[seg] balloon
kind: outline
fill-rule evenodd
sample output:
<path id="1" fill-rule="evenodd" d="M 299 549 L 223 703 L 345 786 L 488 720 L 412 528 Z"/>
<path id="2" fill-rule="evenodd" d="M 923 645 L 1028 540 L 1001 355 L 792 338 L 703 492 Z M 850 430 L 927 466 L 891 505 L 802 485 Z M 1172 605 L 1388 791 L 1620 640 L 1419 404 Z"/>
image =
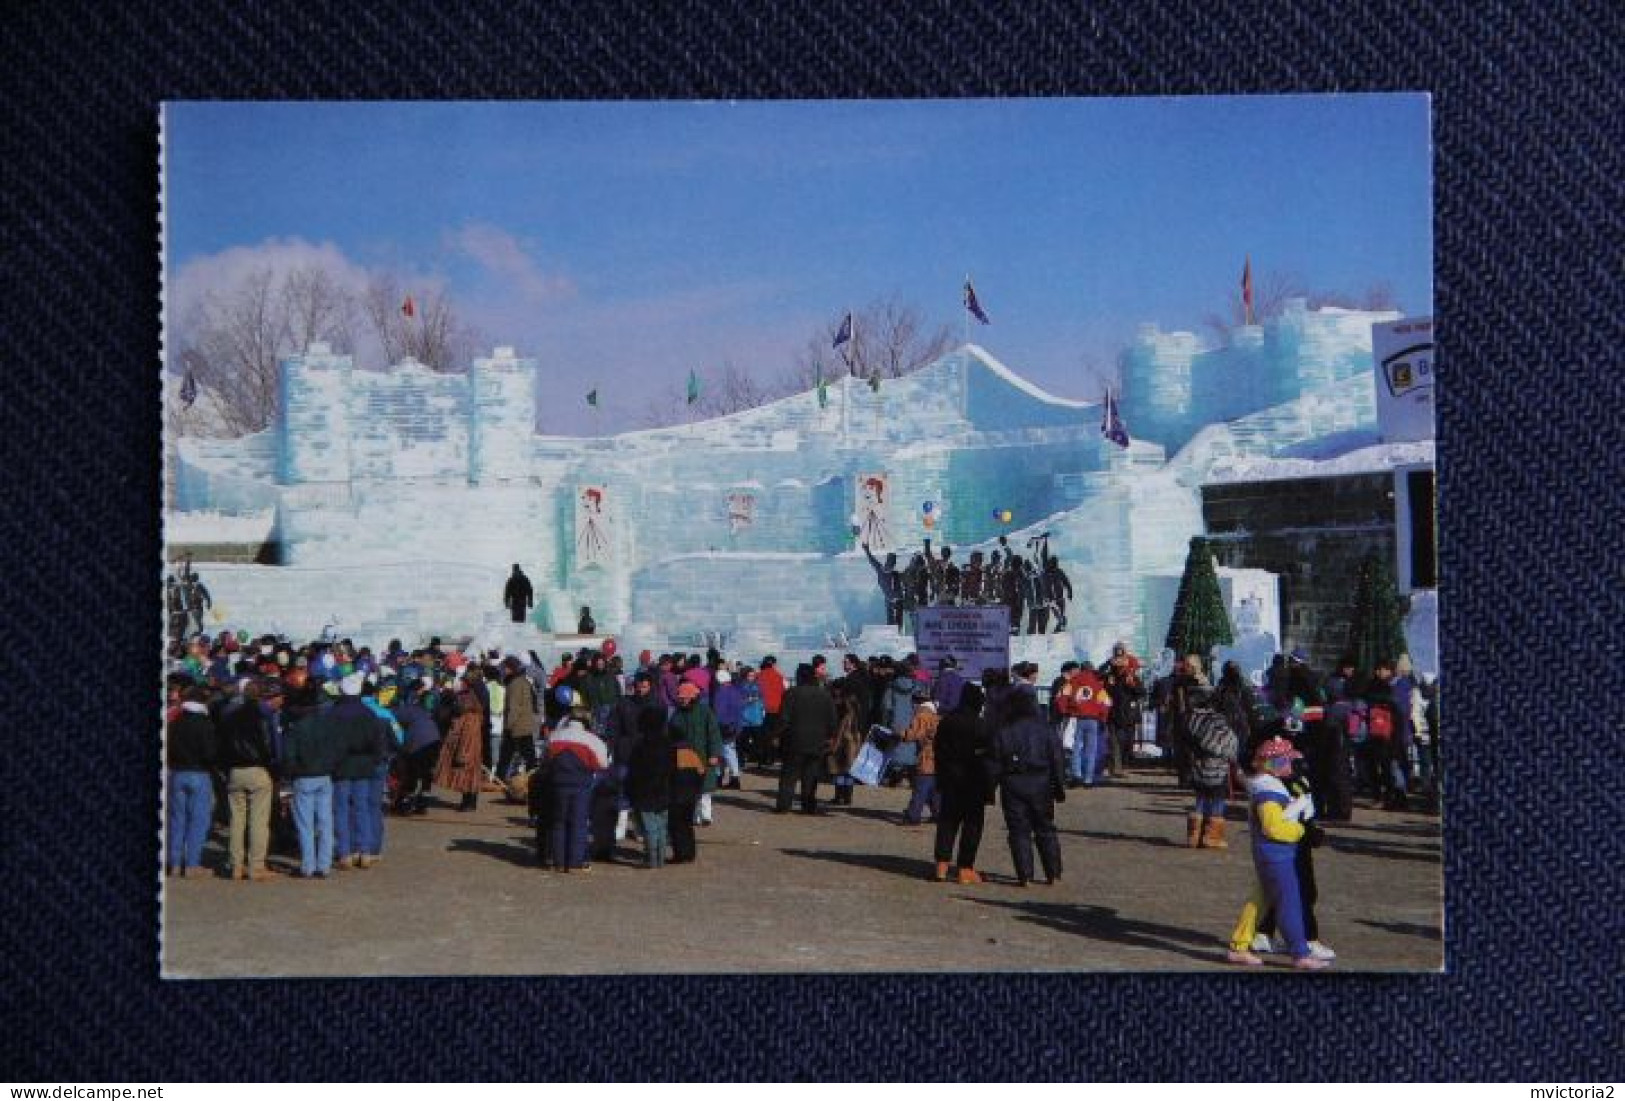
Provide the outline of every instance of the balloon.
<path id="1" fill-rule="evenodd" d="M 929 530 L 934 528 L 935 524 L 934 518 L 928 515 L 923 520 L 925 528 Z"/>
<path id="2" fill-rule="evenodd" d="M 1001 514 L 1000 519 L 1005 523 L 1010 523 L 1013 518 L 1013 513 L 1009 510 L 1004 510 Z"/>
<path id="3" fill-rule="evenodd" d="M 933 512 L 934 507 L 933 502 L 927 501 L 922 504 L 922 509 L 924 513 L 929 514 Z"/>
<path id="4" fill-rule="evenodd" d="M 237 633 L 237 638 L 240 643 L 246 643 L 250 637 L 249 632 L 245 629 L 240 629 Z"/>
<path id="5" fill-rule="evenodd" d="M 1001 510 L 994 509 L 993 514 L 993 518 L 996 522 L 1003 518 L 1003 514 Z"/>
<path id="6" fill-rule="evenodd" d="M 602 652 L 606 658 L 612 658 L 617 653 L 617 645 L 614 639 L 608 639 L 603 643 Z"/>

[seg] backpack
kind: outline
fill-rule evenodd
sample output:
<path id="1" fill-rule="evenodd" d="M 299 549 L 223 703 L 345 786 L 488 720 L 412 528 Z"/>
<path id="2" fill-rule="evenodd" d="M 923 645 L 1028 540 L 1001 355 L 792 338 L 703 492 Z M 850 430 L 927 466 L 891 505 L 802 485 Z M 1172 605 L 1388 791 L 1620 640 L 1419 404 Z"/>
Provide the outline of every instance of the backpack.
<path id="1" fill-rule="evenodd" d="M 1373 738 L 1385 740 L 1391 737 L 1393 733 L 1393 712 L 1391 708 L 1384 706 L 1371 708 L 1369 715 L 1368 722 L 1369 735 Z"/>

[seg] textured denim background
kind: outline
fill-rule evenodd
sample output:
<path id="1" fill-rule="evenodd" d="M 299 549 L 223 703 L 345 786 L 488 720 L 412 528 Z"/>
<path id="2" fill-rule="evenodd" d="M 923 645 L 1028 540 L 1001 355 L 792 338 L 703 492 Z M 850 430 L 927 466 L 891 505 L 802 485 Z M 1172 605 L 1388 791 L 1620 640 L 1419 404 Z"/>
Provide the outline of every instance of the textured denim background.
<path id="1" fill-rule="evenodd" d="M 7 681 L 0 1076 L 15 1079 L 581 1077 L 1334 1078 L 1455 1077 L 1618 1081 L 1622 1076 L 1621 765 L 1622 558 L 1619 552 L 1622 382 L 1622 7 L 1616 3 L 1310 3 L 1238 5 L 1025 3 L 997 12 L 966 4 L 769 4 L 557 5 L 518 11 L 423 4 L 129 3 L 9 4 L 3 30 L 4 427 Z M 956 977 L 160 983 L 156 978 L 157 636 L 160 630 L 156 106 L 164 98 L 739 97 L 1153 94 L 1430 89 L 1435 95 L 1443 604 L 1452 801 L 1447 819 L 1450 975 L 1421 977 Z"/>

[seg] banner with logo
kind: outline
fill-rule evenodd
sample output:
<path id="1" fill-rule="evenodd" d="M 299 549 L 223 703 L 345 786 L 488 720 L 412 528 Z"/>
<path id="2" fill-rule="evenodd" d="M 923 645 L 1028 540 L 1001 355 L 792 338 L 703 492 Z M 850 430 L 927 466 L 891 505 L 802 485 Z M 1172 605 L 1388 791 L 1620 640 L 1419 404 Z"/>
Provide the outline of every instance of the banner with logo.
<path id="1" fill-rule="evenodd" d="M 943 657 L 954 657 L 962 675 L 969 680 L 979 680 L 985 668 L 1007 668 L 1010 664 L 1010 633 L 1009 608 L 1004 605 L 919 608 L 916 613 L 915 648 L 925 668 L 934 672 Z"/>
<path id="2" fill-rule="evenodd" d="M 1433 439 L 1435 435 L 1435 348 L 1432 316 L 1373 323 L 1373 353 L 1377 419 L 1380 433 L 1385 441 L 1412 441 Z"/>

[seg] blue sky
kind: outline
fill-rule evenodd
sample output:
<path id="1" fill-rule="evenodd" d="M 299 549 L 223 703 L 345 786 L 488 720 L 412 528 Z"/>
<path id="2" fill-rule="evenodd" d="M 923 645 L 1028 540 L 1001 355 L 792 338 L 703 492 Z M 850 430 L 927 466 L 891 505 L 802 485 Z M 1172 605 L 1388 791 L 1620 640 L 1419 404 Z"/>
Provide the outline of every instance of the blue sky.
<path id="1" fill-rule="evenodd" d="M 1408 314 L 1432 312 L 1431 173 L 1428 99 L 1420 95 L 1164 98 L 1160 99 L 546 104 L 172 104 L 166 109 L 165 198 L 170 292 L 220 283 L 259 257 L 316 256 L 353 274 L 387 268 L 410 285 L 444 284 L 470 320 L 492 339 L 536 357 L 560 415 L 542 414 L 549 431 L 596 431 L 633 425 L 649 390 L 726 362 L 771 377 L 783 373 L 814 329 L 852 307 L 892 294 L 960 332 L 960 284 L 969 272 L 994 323 L 971 336 L 1014 369 L 1063 397 L 1095 398 L 1099 385 L 1085 367 L 1110 365 L 1141 322 L 1195 330 L 1233 294 L 1246 255 L 1257 272 L 1292 272 L 1313 289 L 1357 294 L 1386 281 Z M 578 422 L 581 394 L 597 385 L 606 398 L 600 423 Z"/>

